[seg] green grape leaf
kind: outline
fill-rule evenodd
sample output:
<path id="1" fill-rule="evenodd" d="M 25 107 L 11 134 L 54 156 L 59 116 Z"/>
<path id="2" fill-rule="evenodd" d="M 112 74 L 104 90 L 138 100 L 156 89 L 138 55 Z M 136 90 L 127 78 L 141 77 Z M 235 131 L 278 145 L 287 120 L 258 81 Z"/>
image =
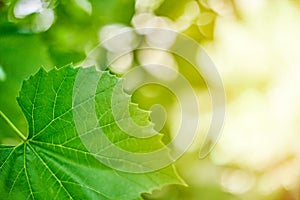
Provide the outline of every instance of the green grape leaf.
<path id="1" fill-rule="evenodd" d="M 122 80 L 106 71 L 101 73 L 93 68 L 75 68 L 68 66 L 60 69 L 54 69 L 48 72 L 42 69 L 28 80 L 24 82 L 18 98 L 18 102 L 28 122 L 28 137 L 20 144 L 16 146 L 0 146 L 0 189 L 1 199 L 113 199 L 119 200 L 142 199 L 141 193 L 148 192 L 168 184 L 183 184 L 182 180 L 178 176 L 173 165 L 156 170 L 142 173 L 127 172 L 115 168 L 125 169 L 131 166 L 134 160 L 129 161 L 121 154 L 115 154 L 114 148 L 119 148 L 127 152 L 145 154 L 165 146 L 161 143 L 161 134 L 145 138 L 138 138 L 127 134 L 125 130 L 119 127 L 121 121 L 128 121 L 128 115 L 113 108 L 117 106 L 127 108 L 132 119 L 138 126 L 145 127 L 145 130 L 150 130 L 153 126 L 149 120 L 149 113 L 138 108 L 136 104 L 131 103 L 129 95 L 120 90 Z M 143 163 L 133 163 L 142 168 L 153 162 L 151 158 Z M 96 80 L 96 85 L 89 85 Z M 93 123 L 96 118 L 97 124 Z M 107 138 L 106 143 L 103 136 Z M 110 100 L 115 97 L 115 101 Z"/>

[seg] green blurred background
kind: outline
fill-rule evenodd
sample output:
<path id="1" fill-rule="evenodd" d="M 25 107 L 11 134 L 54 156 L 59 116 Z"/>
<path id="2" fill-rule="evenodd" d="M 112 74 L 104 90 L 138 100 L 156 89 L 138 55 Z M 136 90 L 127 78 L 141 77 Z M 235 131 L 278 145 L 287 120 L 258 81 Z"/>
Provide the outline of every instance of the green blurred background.
<path id="1" fill-rule="evenodd" d="M 27 123 L 16 101 L 23 80 L 28 78 L 41 67 L 48 70 L 54 67 L 61 67 L 70 63 L 78 66 L 104 38 L 104 32 L 109 35 L 123 28 L 135 28 L 146 27 L 150 24 L 155 27 L 166 28 L 188 35 L 203 46 L 216 65 L 224 83 L 227 98 L 225 123 L 221 138 L 213 152 L 205 159 L 198 159 L 199 150 L 210 122 L 211 112 L 211 104 L 207 87 L 200 74 L 182 58 L 168 53 L 137 51 L 127 57 L 122 58 L 111 66 L 110 70 L 120 76 L 138 64 L 146 64 L 153 61 L 157 64 L 169 65 L 188 79 L 196 93 L 201 110 L 199 136 L 189 150 L 176 163 L 177 170 L 190 187 L 168 186 L 151 194 L 143 194 L 144 199 L 189 200 L 232 200 L 236 199 L 255 200 L 300 200 L 300 79 L 300 2 L 295 0 L 133 0 L 64 0 L 60 1 L 34 0 L 0 0 L 0 110 L 6 114 L 22 132 L 27 133 Z M 165 88 L 157 85 L 149 85 L 139 89 L 134 94 L 132 99 L 142 107 L 149 110 L 154 103 L 163 105 L 168 116 L 161 132 L 165 133 L 164 142 L 169 143 L 178 128 L 179 109 L 175 96 Z M 10 128 L 0 119 L 0 144 L 15 144 L 19 142 Z M 148 74 L 173 82 L 172 78 L 146 70 L 143 75 Z"/>

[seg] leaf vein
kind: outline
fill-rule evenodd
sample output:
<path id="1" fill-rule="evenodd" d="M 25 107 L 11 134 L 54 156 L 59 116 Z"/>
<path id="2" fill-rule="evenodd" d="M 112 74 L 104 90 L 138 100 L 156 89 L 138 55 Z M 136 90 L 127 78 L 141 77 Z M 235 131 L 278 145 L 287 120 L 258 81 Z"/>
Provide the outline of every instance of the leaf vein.
<path id="1" fill-rule="evenodd" d="M 62 183 L 62 182 L 55 174 L 45 162 L 38 154 L 30 144 L 29 146 L 33 152 L 42 163 L 50 173 L 55 179 L 59 185 L 63 188 L 65 192 L 70 198 L 70 199 L 74 199 L 73 198 L 71 195 Z"/>

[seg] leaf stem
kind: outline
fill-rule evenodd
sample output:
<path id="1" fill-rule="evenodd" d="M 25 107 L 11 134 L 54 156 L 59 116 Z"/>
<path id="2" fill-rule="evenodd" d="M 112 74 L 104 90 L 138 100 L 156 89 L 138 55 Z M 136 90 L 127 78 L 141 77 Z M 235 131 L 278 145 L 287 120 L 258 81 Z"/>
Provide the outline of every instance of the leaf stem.
<path id="1" fill-rule="evenodd" d="M 28 140 L 27 139 L 19 129 L 14 125 L 4 113 L 0 110 L 0 115 L 6 122 L 15 132 L 18 136 L 19 137 L 24 141 Z"/>

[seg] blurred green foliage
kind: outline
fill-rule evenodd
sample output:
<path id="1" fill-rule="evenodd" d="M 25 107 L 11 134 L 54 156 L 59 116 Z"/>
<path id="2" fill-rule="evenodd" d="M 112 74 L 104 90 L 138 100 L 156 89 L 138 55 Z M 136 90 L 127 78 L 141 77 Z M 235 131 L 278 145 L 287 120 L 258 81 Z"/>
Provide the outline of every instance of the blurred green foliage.
<path id="1" fill-rule="evenodd" d="M 23 80 L 27 79 L 41 67 L 43 67 L 48 70 L 55 66 L 60 67 L 72 63 L 77 64 L 84 60 L 86 56 L 99 42 L 99 30 L 106 25 L 116 23 L 120 23 L 127 26 L 131 26 L 131 20 L 136 13 L 135 8 L 135 1 L 131 0 L 91 0 L 87 1 L 91 6 L 91 12 L 89 12 L 79 5 L 76 0 L 47 1 L 46 7 L 54 13 L 54 20 L 46 30 L 39 30 L 37 20 L 40 14 L 39 12 L 34 12 L 21 18 L 15 16 L 14 9 L 20 0 L 0 0 L 0 67 L 3 71 L 5 75 L 5 79 L 0 79 L 0 108 L 13 122 L 23 133 L 27 132 L 27 124 L 21 110 L 17 104 L 16 98 L 21 87 Z M 165 199 L 176 200 L 189 199 L 193 200 L 204 199 L 236 199 L 222 191 L 219 185 L 215 184 L 198 186 L 191 183 L 191 187 L 169 186 L 160 191 L 156 191 L 153 195 L 145 194 L 145 199 Z M 140 103 L 140 107 L 148 109 L 154 104 L 160 103 L 171 110 L 174 103 L 176 105 L 176 99 L 162 88 L 158 88 L 154 85 L 140 89 L 134 96 L 134 100 Z M 155 9 L 154 13 L 159 16 L 164 16 L 174 20 L 183 15 L 186 4 L 193 0 L 185 0 L 181 1 L 165 0 Z M 187 29 L 183 32 L 199 42 L 212 39 L 214 34 L 214 27 L 215 17 L 201 27 L 194 20 Z M 187 77 L 194 87 L 203 91 L 206 87 L 202 78 L 185 60 L 179 57 L 175 57 L 178 64 L 180 73 Z M 0 119 L 0 143 L 11 144 L 16 144 L 18 141 L 11 129 Z M 201 11 L 215 14 L 211 9 L 197 1 Z M 153 98 L 149 98 L 143 91 L 155 91 Z M 171 126 L 170 121 L 166 121 L 169 126 L 165 126 L 162 131 L 168 133 L 168 127 Z M 163 139 L 167 142 L 171 139 L 168 136 Z M 186 166 L 184 162 L 178 166 Z"/>

